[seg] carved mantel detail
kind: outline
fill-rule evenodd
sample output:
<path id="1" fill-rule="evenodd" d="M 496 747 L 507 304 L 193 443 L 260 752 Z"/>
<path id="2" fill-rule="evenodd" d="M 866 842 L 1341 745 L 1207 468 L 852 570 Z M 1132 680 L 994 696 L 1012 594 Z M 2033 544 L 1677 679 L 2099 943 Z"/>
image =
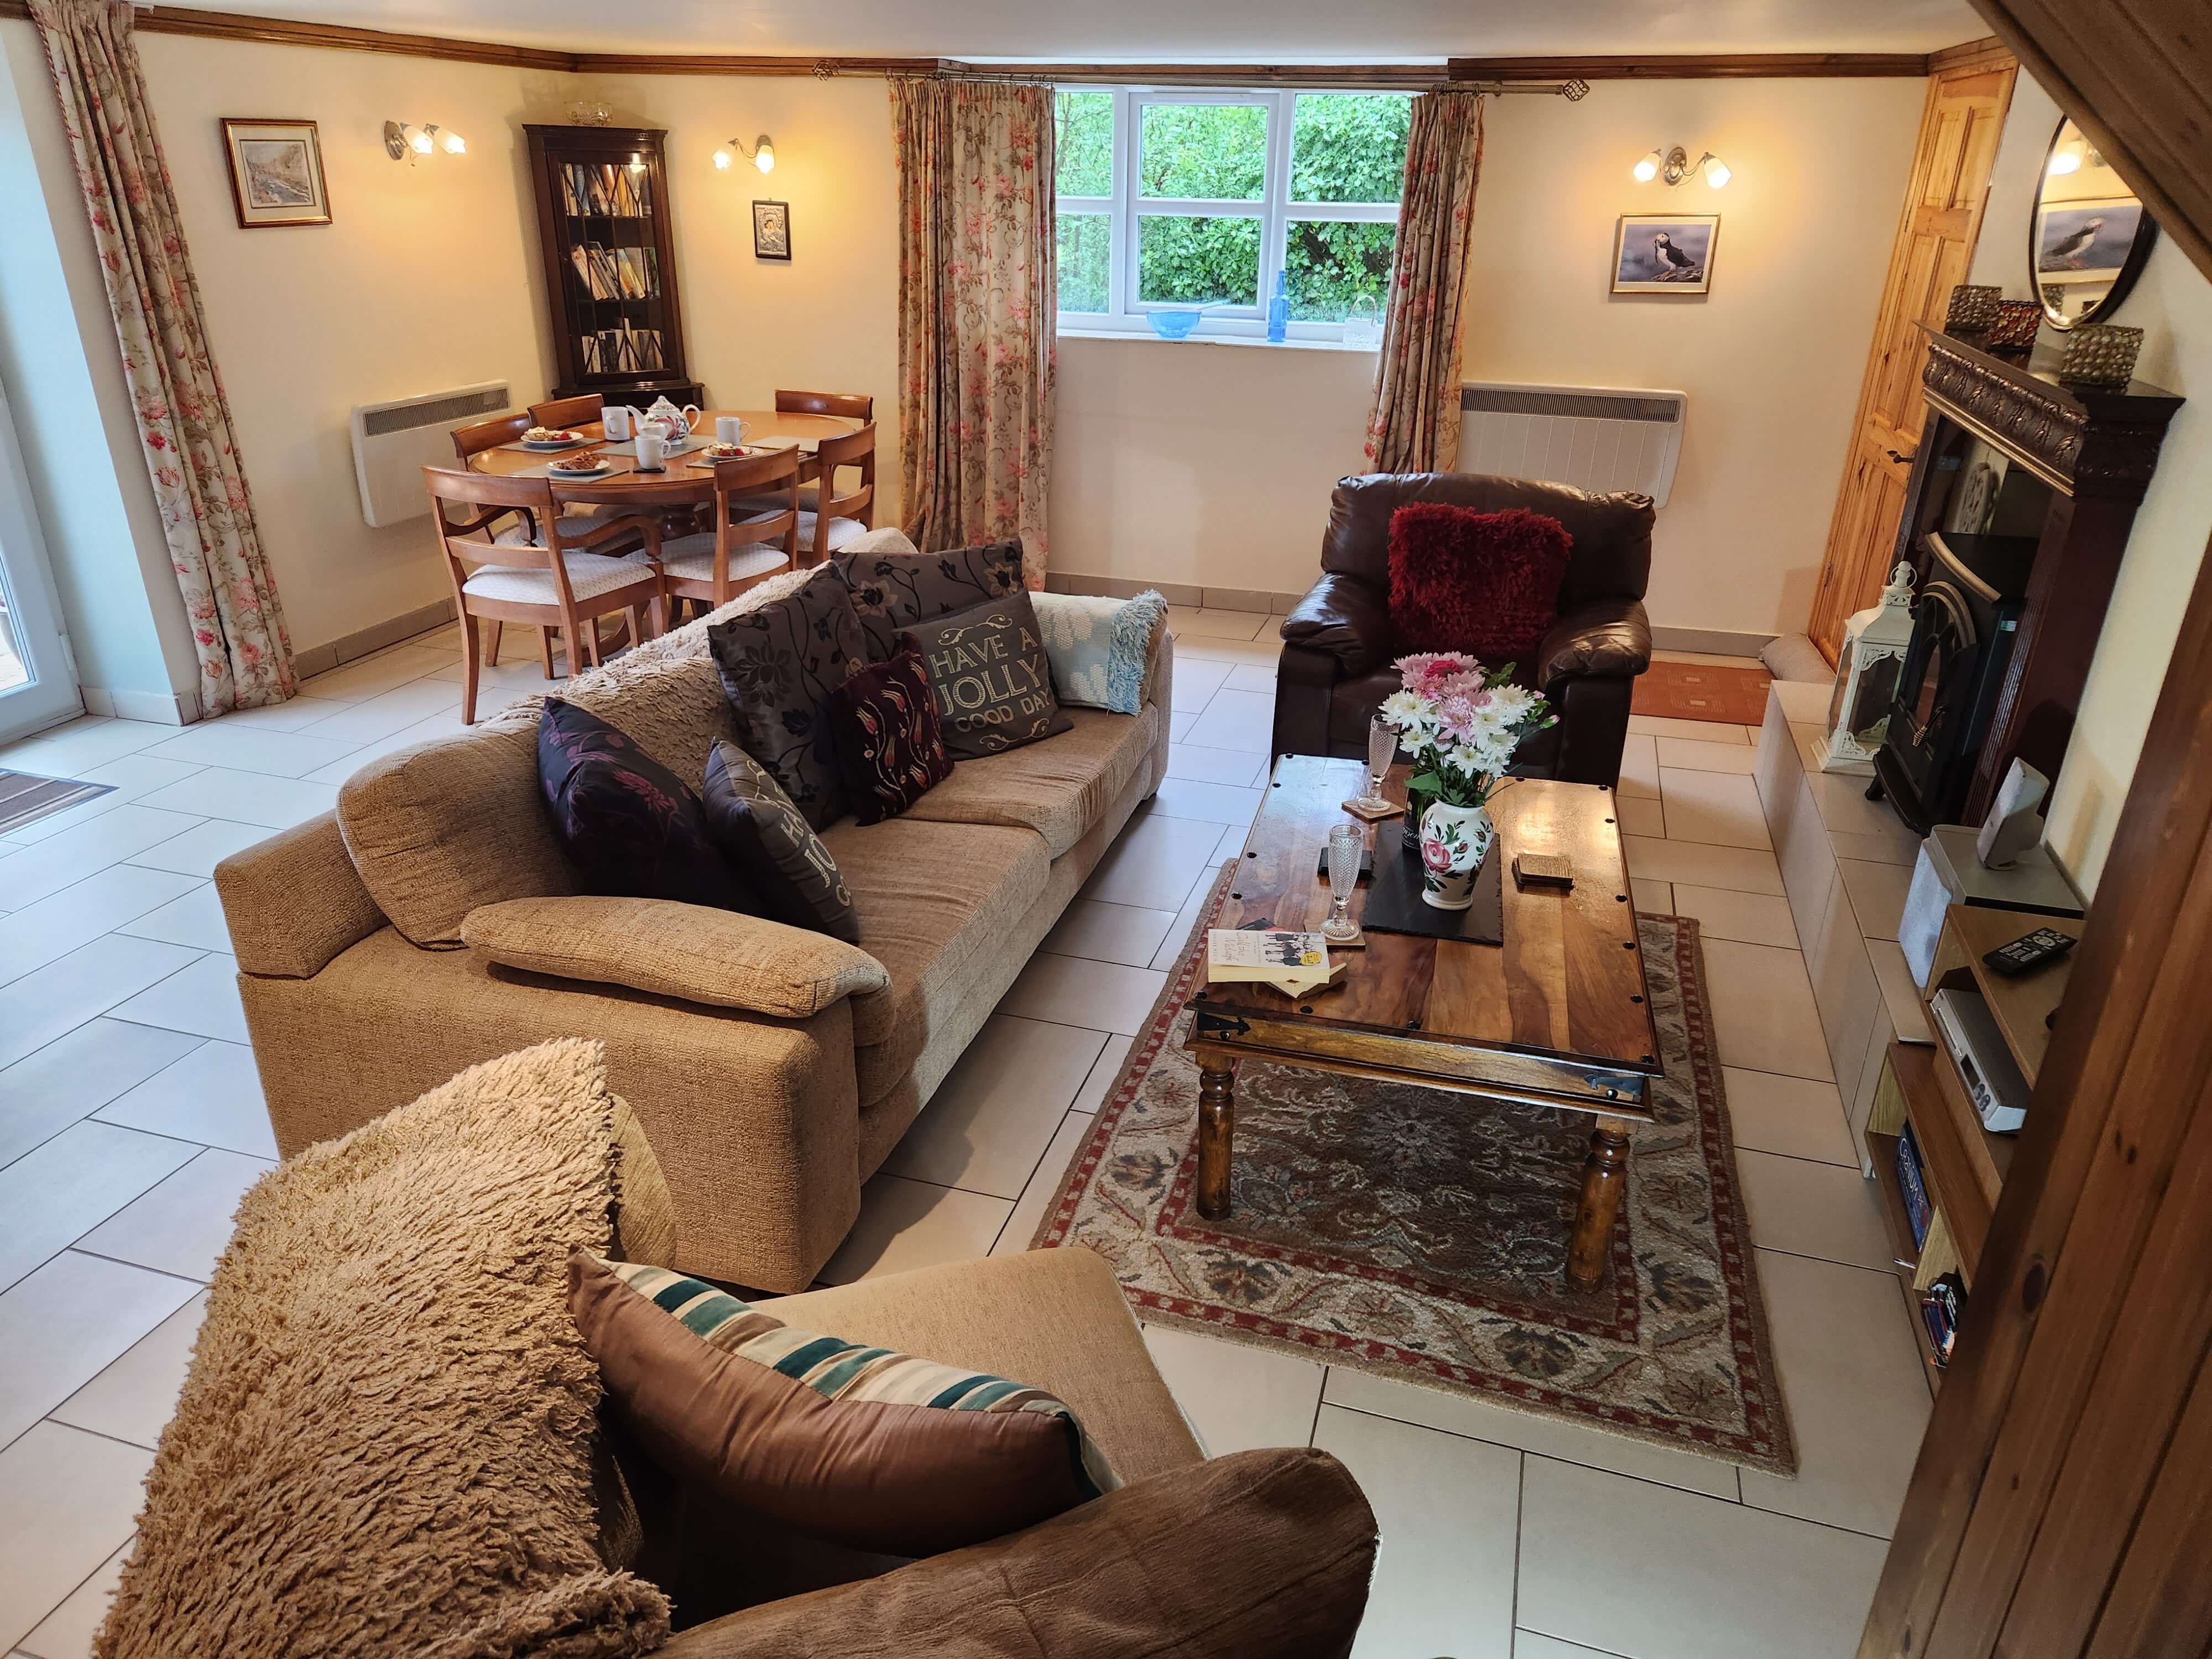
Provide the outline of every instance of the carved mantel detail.
<path id="1" fill-rule="evenodd" d="M 2130 419 L 2124 395 L 2085 392 L 2086 403 L 2072 395 L 2073 390 L 2005 369 L 1964 343 L 1931 329 L 1923 386 L 1929 402 L 2073 495 L 2121 494 L 2138 499 L 2155 469 L 2170 408 Z"/>

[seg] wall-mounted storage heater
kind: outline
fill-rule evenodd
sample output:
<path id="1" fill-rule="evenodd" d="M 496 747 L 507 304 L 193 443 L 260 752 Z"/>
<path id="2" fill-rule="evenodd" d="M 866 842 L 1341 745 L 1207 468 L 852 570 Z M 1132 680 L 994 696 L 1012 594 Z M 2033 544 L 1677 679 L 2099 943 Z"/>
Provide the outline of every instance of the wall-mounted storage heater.
<path id="1" fill-rule="evenodd" d="M 370 526 L 383 527 L 428 514 L 431 508 L 420 470 L 424 465 L 457 463 L 450 429 L 507 410 L 510 394 L 507 382 L 488 382 L 445 392 L 355 407 L 349 422 L 363 516 Z"/>
<path id="2" fill-rule="evenodd" d="M 1457 467 L 1462 471 L 1566 483 L 1593 491 L 1635 490 L 1650 495 L 1658 506 L 1666 506 L 1678 462 L 1686 404 L 1686 393 L 1673 391 L 1469 383 L 1462 391 L 1462 424 Z"/>

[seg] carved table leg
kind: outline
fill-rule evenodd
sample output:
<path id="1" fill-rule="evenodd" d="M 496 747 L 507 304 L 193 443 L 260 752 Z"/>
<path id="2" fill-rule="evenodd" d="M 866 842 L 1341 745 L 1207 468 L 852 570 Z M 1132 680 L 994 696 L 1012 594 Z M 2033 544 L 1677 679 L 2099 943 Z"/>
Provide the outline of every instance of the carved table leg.
<path id="1" fill-rule="evenodd" d="M 1608 1258 L 1625 1181 L 1632 1139 L 1628 1127 L 1614 1120 L 1601 1119 L 1591 1137 L 1590 1148 L 1583 1167 L 1582 1189 L 1568 1256 L 1567 1272 L 1570 1283 L 1579 1290 L 1592 1290 L 1600 1283 Z"/>
<path id="2" fill-rule="evenodd" d="M 1207 1055 L 1200 1058 L 1200 1096 L 1199 1111 L 1197 1203 L 1200 1215 L 1209 1219 L 1220 1220 L 1231 1214 L 1231 1170 L 1234 1122 L 1235 1062 Z"/>

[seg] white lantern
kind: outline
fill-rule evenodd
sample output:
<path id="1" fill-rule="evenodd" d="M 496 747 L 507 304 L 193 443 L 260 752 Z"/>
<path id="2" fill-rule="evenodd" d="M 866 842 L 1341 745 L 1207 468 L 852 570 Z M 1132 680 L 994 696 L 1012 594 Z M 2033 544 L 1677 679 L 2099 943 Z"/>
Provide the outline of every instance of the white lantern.
<path id="1" fill-rule="evenodd" d="M 1889 713 L 1911 635 L 1912 568 L 1902 561 L 1894 568 L 1880 604 L 1855 613 L 1847 622 L 1828 718 L 1821 769 L 1863 774 L 1870 771 L 1873 757 L 1884 740 Z"/>

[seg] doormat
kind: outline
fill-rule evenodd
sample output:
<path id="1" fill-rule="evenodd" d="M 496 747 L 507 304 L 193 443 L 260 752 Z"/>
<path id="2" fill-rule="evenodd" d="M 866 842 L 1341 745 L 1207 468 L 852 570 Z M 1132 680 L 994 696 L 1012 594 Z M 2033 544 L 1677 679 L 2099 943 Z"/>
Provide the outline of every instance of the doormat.
<path id="1" fill-rule="evenodd" d="M 51 778 L 0 769 L 0 835 L 3 835 L 68 807 L 111 792 L 114 787 Z"/>
<path id="2" fill-rule="evenodd" d="M 1031 1248 L 1088 1247 L 1112 1263 L 1138 1318 L 1373 1373 L 1787 1476 L 1797 1465 L 1745 1218 L 1693 920 L 1647 915 L 1638 925 L 1666 1075 L 1651 1085 L 1656 1121 L 1638 1126 L 1611 1261 L 1595 1291 L 1576 1291 L 1565 1283 L 1565 1255 L 1593 1119 L 1585 1114 L 1528 1107 L 1247 1060 L 1239 1066 L 1231 1216 L 1209 1223 L 1195 1207 L 1198 1070 L 1182 1044 L 1190 1016 L 1183 1006 L 1202 975 L 1203 933 L 1194 933 L 1066 1175 Z"/>
<path id="3" fill-rule="evenodd" d="M 1655 659 L 1634 682 L 1631 712 L 1642 715 L 1757 726 L 1764 723 L 1771 675 L 1765 670 Z"/>

